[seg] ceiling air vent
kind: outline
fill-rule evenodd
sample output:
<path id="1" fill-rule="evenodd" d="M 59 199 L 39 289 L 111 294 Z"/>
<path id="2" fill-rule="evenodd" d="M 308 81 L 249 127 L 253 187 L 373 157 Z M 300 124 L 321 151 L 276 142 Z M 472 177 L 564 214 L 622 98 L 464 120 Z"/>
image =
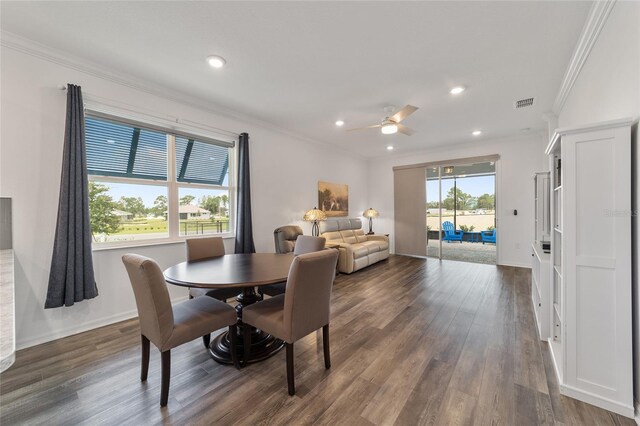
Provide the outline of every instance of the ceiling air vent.
<path id="1" fill-rule="evenodd" d="M 531 98 L 527 98 L 519 100 L 514 101 L 514 108 L 516 109 L 533 106 L 534 102 L 534 98 L 532 96 Z"/>

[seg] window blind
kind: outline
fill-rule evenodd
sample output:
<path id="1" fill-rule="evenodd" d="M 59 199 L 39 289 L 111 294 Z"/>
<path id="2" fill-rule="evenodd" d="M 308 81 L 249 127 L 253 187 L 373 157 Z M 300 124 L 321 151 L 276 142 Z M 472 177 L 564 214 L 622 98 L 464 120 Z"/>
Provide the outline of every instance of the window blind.
<path id="1" fill-rule="evenodd" d="M 229 162 L 229 150 L 228 148 L 180 137 L 176 137 L 176 174 L 178 182 L 187 182 L 218 185 L 224 185 L 227 174 Z"/>
<path id="2" fill-rule="evenodd" d="M 116 176 L 143 179 L 167 180 L 167 139 L 165 134 L 145 129 L 137 128 L 123 124 L 86 117 L 85 126 L 87 165 L 88 174 L 108 176 Z"/>
<path id="3" fill-rule="evenodd" d="M 87 169 L 89 174 L 107 176 L 126 177 L 140 179 L 167 180 L 167 132 L 146 128 L 133 123 L 113 121 L 108 119 L 86 116 L 85 123 L 87 158 Z M 176 136 L 176 173 L 177 181 L 215 185 L 226 185 L 229 165 L 229 150 L 227 142 L 218 144 L 183 136 Z"/>

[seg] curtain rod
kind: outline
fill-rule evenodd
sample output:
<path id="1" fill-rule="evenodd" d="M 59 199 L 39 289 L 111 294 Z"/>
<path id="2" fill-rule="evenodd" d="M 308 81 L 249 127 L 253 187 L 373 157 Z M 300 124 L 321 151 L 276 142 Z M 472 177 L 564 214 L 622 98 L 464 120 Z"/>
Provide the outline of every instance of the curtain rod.
<path id="1" fill-rule="evenodd" d="M 167 116 L 172 118 L 156 116 L 148 113 L 140 112 L 139 110 L 129 109 L 125 107 L 114 105 L 109 105 L 107 102 L 106 106 L 109 106 L 139 115 L 146 116 L 155 119 L 174 123 L 178 124 L 182 124 L 205 131 L 207 131 L 234 138 L 234 142 L 240 135 L 240 134 L 193 121 L 185 119 L 180 119 L 179 117 Z M 91 99 L 101 99 L 108 102 L 117 102 L 117 101 L 83 92 Z M 63 92 L 67 90 L 67 85 L 61 84 L 57 86 Z"/>

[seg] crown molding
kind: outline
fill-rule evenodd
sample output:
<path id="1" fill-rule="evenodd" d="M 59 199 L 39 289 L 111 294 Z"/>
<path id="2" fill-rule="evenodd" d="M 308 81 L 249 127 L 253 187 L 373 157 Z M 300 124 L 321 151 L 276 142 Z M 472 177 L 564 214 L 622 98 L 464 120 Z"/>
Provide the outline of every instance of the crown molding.
<path id="1" fill-rule="evenodd" d="M 107 81 L 164 99 L 221 116 L 230 119 L 261 127 L 298 140 L 325 148 L 329 146 L 335 151 L 344 153 L 361 160 L 367 160 L 362 155 L 323 140 L 308 137 L 294 132 L 275 124 L 247 114 L 232 110 L 208 100 L 187 95 L 173 89 L 144 81 L 126 74 L 107 69 L 102 65 L 91 62 L 58 49 L 53 48 L 4 30 L 0 30 L 0 46 L 5 47 L 39 59 Z M 239 134 L 247 129 L 238 128 L 230 131 Z"/>
<path id="2" fill-rule="evenodd" d="M 552 112 L 559 115 L 573 87 L 597 40 L 616 1 L 617 0 L 597 0 L 592 6 L 566 71 L 558 93 L 552 108 Z"/>

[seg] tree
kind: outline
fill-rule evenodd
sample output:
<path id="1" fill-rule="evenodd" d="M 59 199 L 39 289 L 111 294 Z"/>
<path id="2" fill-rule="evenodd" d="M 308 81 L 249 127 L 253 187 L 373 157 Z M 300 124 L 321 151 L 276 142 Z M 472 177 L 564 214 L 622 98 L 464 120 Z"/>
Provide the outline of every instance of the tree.
<path id="1" fill-rule="evenodd" d="M 456 200 L 456 210 L 466 210 L 470 208 L 472 196 L 464 192 L 458 187 L 455 192 L 456 194 L 455 198 Z M 448 192 L 447 197 L 443 201 L 443 208 L 450 210 L 454 210 L 454 188 L 452 187 Z"/>
<path id="2" fill-rule="evenodd" d="M 486 193 L 478 197 L 478 199 L 477 208 L 481 209 L 494 210 L 495 204 L 495 198 L 494 194 L 486 194 Z"/>
<path id="3" fill-rule="evenodd" d="M 200 201 L 200 207 L 207 210 L 213 214 L 219 214 L 220 206 L 222 201 L 221 196 L 203 196 Z"/>
<path id="4" fill-rule="evenodd" d="M 147 212 L 147 208 L 145 207 L 144 202 L 141 197 L 124 197 L 124 196 L 120 198 L 119 203 L 121 209 L 136 216 L 144 216 Z"/>
<path id="5" fill-rule="evenodd" d="M 222 206 L 225 208 L 229 207 L 228 206 L 228 202 L 229 200 L 228 195 L 224 194 L 220 196 L 221 198 Z"/>
<path id="6" fill-rule="evenodd" d="M 187 205 L 191 204 L 192 201 L 196 199 L 196 197 L 192 195 L 186 195 L 182 197 L 181 197 L 179 201 L 180 205 Z"/>
<path id="7" fill-rule="evenodd" d="M 97 240 L 96 235 L 103 234 L 109 235 L 117 232 L 120 227 L 120 217 L 113 212 L 118 208 L 118 204 L 113 201 L 112 197 L 106 194 L 109 190 L 109 186 L 89 181 L 89 207 L 91 230 L 94 240 Z"/>
<path id="8" fill-rule="evenodd" d="M 161 217 L 167 214 L 168 206 L 167 202 L 167 197 L 163 195 L 159 195 L 154 201 L 154 206 L 149 210 L 157 217 Z"/>

